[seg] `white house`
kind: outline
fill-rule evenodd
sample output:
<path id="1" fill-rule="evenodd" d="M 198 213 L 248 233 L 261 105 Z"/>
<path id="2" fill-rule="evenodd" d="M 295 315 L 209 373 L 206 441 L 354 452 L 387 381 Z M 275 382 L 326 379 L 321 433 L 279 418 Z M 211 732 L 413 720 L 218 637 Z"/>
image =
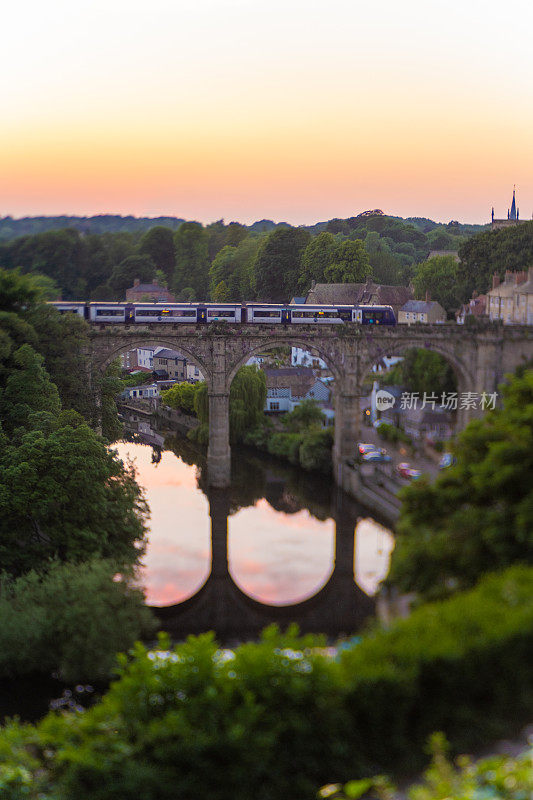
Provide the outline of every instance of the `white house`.
<path id="1" fill-rule="evenodd" d="M 287 387 L 277 388 L 279 387 L 275 387 L 267 389 L 267 396 L 264 409 L 264 412 L 279 413 L 292 411 L 293 407 L 294 407 L 291 396 L 291 389 Z"/>
<path id="2" fill-rule="evenodd" d="M 292 366 L 298 366 L 311 367 L 323 369 L 327 369 L 327 364 L 319 357 L 315 354 L 313 354 L 300 347 L 291 347 L 291 362 Z"/>
<path id="3" fill-rule="evenodd" d="M 120 396 L 123 399 L 147 399 L 157 397 L 159 397 L 159 389 L 155 383 L 150 385 L 144 385 L 129 387 L 123 390 Z"/>

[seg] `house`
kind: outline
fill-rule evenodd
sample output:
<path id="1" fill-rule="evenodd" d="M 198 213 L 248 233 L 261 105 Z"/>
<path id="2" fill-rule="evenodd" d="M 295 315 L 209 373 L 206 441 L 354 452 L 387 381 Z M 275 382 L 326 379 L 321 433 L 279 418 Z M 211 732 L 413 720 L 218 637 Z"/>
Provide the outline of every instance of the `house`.
<path id="1" fill-rule="evenodd" d="M 329 403 L 331 395 L 331 390 L 328 385 L 323 382 L 318 378 L 307 392 L 303 398 L 305 400 L 312 400 L 320 405 Z"/>
<path id="2" fill-rule="evenodd" d="M 186 377 L 189 382 L 194 383 L 204 380 L 204 376 L 200 370 L 196 365 L 187 362 L 186 367 Z"/>
<path id="3" fill-rule="evenodd" d="M 175 298 L 167 288 L 159 285 L 155 277 L 151 283 L 144 284 L 138 279 L 134 279 L 134 285 L 126 290 L 126 301 L 131 302 L 162 302 L 164 303 L 175 302 Z"/>
<path id="4" fill-rule="evenodd" d="M 318 356 L 300 347 L 291 347 L 291 362 L 292 366 L 310 366 L 319 369 L 328 369 L 325 361 Z"/>
<path id="5" fill-rule="evenodd" d="M 153 365 L 154 373 L 159 377 L 183 381 L 187 379 L 187 360 L 185 356 L 177 351 L 162 347 L 155 349 L 153 357 Z"/>
<path id="6" fill-rule="evenodd" d="M 457 324 L 464 324 L 467 317 L 472 317 L 476 319 L 481 319 L 487 317 L 487 295 L 480 295 L 474 291 L 471 299 L 467 303 L 463 304 L 459 310 L 455 313 Z"/>
<path id="7" fill-rule="evenodd" d="M 134 369 L 138 368 L 150 370 L 151 371 L 153 367 L 153 360 L 154 348 L 135 348 L 121 355 L 122 368 L 127 369 Z"/>
<path id="8" fill-rule="evenodd" d="M 404 304 L 399 311 L 397 319 L 399 324 L 406 324 L 423 323 L 427 324 L 444 323 L 446 320 L 446 311 L 437 301 L 431 301 L 428 296 L 426 300 L 411 300 Z"/>
<path id="9" fill-rule="evenodd" d="M 284 413 L 292 411 L 293 407 L 290 388 L 280 388 L 272 387 L 267 389 L 267 395 L 265 403 L 264 411 L 268 413 Z"/>
<path id="10" fill-rule="evenodd" d="M 121 392 L 120 398 L 125 400 L 130 399 L 147 399 L 159 397 L 159 389 L 155 383 L 150 385 L 143 385 L 131 387 L 128 387 Z"/>
<path id="11" fill-rule="evenodd" d="M 517 284 L 514 293 L 514 310 L 513 317 L 516 324 L 533 325 L 533 267 L 529 266 L 527 281 Z"/>
<path id="12" fill-rule="evenodd" d="M 524 284 L 528 284 L 531 288 L 531 271 L 529 274 L 525 271 L 513 272 L 506 270 L 504 281 L 500 283 L 500 277 L 496 272 L 493 277 L 492 288 L 487 294 L 488 300 L 488 314 L 491 321 L 499 320 L 506 324 L 511 324 L 516 323 L 515 314 L 515 304 L 516 306 L 515 293 L 518 297 L 519 305 L 524 294 L 527 296 L 527 289 L 523 290 L 520 287 Z M 527 308 L 527 302 L 524 307 Z"/>
<path id="13" fill-rule="evenodd" d="M 297 367 L 293 368 L 289 367 L 275 368 L 268 367 L 263 370 L 265 374 L 267 389 L 274 388 L 287 388 L 291 390 L 291 396 L 294 398 L 303 398 L 315 383 L 316 380 L 313 369 L 304 367 Z"/>
<path id="14" fill-rule="evenodd" d="M 440 408 L 423 407 L 425 408 L 412 408 L 403 410 L 403 426 L 405 433 L 415 439 L 429 439 L 433 441 L 447 440 L 451 437 L 453 432 L 451 422 L 451 417 L 450 413 Z"/>
<path id="15" fill-rule="evenodd" d="M 379 285 L 369 280 L 365 283 L 325 284 L 313 282 L 306 298 L 306 304 L 339 305 L 350 305 L 367 304 L 388 305 L 392 306 L 396 316 L 403 305 L 415 296 L 411 287 L 388 285 Z"/>

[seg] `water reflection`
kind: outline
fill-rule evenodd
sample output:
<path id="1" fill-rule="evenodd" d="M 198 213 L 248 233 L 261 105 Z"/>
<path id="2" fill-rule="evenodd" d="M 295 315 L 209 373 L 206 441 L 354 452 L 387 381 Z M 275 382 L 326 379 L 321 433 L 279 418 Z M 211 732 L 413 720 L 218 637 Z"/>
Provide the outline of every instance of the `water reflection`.
<path id="1" fill-rule="evenodd" d="M 158 612 L 166 628 L 177 636 L 214 628 L 221 637 L 232 639 L 254 634 L 270 621 L 298 621 L 303 630 L 321 630 L 335 634 L 354 631 L 374 608 L 370 597 L 387 571 L 393 536 L 364 510 L 320 476 L 311 476 L 255 452 L 233 451 L 232 484 L 228 490 L 207 490 L 205 456 L 188 439 L 177 437 L 164 439 L 144 422 L 141 427 L 131 419 L 128 425 L 130 442 L 117 445 L 120 454 L 134 457 L 152 512 L 150 540 L 145 561 L 145 575 L 149 603 L 163 607 Z"/>

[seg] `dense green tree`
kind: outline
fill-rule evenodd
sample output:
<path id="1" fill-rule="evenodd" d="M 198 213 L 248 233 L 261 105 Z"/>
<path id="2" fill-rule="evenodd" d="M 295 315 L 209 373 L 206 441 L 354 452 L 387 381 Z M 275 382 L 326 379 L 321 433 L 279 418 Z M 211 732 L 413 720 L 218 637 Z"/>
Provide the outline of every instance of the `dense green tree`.
<path id="1" fill-rule="evenodd" d="M 2 266 L 13 267 L 20 267 L 26 272 L 39 272 L 53 279 L 63 292 L 65 297 L 75 299 L 83 298 L 87 289 L 87 245 L 77 230 L 69 229 L 55 231 L 49 231 L 32 236 L 26 236 L 11 243 L 8 255 L 2 262 Z"/>
<path id="2" fill-rule="evenodd" d="M 230 222 L 226 229 L 225 244 L 236 247 L 248 236 L 248 232 L 245 226 L 237 222 Z"/>
<path id="3" fill-rule="evenodd" d="M 301 262 L 302 254 L 310 240 L 310 234 L 305 230 L 301 228 L 292 229 L 278 228 L 267 237 L 262 244 L 255 263 L 255 281 L 258 298 L 265 301 L 278 302 L 288 302 L 292 296 L 296 292 L 301 270 Z"/>
<path id="4" fill-rule="evenodd" d="M 20 270 L 8 270 L 0 269 L 0 312 L 18 312 L 23 311 L 34 306 L 40 298 L 41 294 L 41 289 L 34 279 L 29 276 L 20 274 Z"/>
<path id="5" fill-rule="evenodd" d="M 428 394 L 435 393 L 439 398 L 443 392 L 452 392 L 457 391 L 457 383 L 455 373 L 449 363 L 439 354 L 429 350 L 415 349 L 410 349 L 405 354 L 402 361 L 393 367 L 383 380 L 388 384 L 398 384 L 404 387 L 408 392 L 417 393 L 423 398 L 424 391 Z"/>
<path id="6" fill-rule="evenodd" d="M 25 319 L 29 322 L 36 334 L 34 345 L 44 358 L 46 369 L 53 383 L 57 386 L 63 407 L 76 410 L 90 423 L 96 421 L 97 411 L 95 404 L 95 398 L 88 384 L 88 376 L 90 372 L 90 365 L 83 349 L 88 344 L 88 324 L 77 315 L 69 314 L 61 314 L 52 306 L 41 304 L 25 315 Z"/>
<path id="7" fill-rule="evenodd" d="M 267 395 L 266 380 L 264 371 L 256 368 L 253 364 L 240 368 L 232 381 L 230 392 L 229 412 L 230 420 L 230 437 L 232 441 L 242 441 L 247 431 L 257 425 L 262 418 Z"/>
<path id="8" fill-rule="evenodd" d="M 364 282 L 371 274 L 371 268 L 367 252 L 362 241 L 358 239 L 353 241 L 347 240 L 340 243 L 336 249 L 334 262 L 325 269 L 325 277 L 328 283 L 343 283 Z"/>
<path id="9" fill-rule="evenodd" d="M 487 412 L 483 419 L 471 422 L 460 435 L 453 449 L 458 463 L 442 473 L 434 483 L 418 482 L 403 490 L 401 515 L 397 530 L 399 535 L 393 557 L 390 580 L 404 591 L 414 590 L 422 594 L 433 595 L 473 584 L 485 571 L 501 568 L 516 561 L 533 562 L 533 386 L 533 370 L 529 369 L 511 379 L 502 387 L 503 407 Z"/>
<path id="10" fill-rule="evenodd" d="M 302 267 L 298 285 L 298 291 L 307 292 L 311 286 L 313 280 L 316 282 L 325 282 L 325 273 L 327 268 L 335 261 L 338 244 L 336 237 L 331 232 L 322 232 L 310 240 L 302 254 Z"/>
<path id="11" fill-rule="evenodd" d="M 324 415 L 322 411 L 315 400 L 311 399 L 307 399 L 298 404 L 293 410 L 282 418 L 284 423 L 289 430 L 300 431 L 315 425 L 320 427 L 324 420 Z"/>
<path id="12" fill-rule="evenodd" d="M 264 236 L 265 235 L 254 235 L 248 236 L 241 241 L 237 247 L 235 255 L 235 266 L 229 286 L 231 293 L 243 301 L 249 301 L 256 298 L 255 271 L 255 264 Z"/>
<path id="13" fill-rule="evenodd" d="M 141 490 L 136 483 L 133 467 L 125 465 L 82 420 L 75 412 L 33 413 L 33 429 L 19 435 L 12 441 L 5 440 L 0 453 L 0 497 L 2 501 L 2 514 L 0 520 L 0 562 L 6 571 L 18 575 L 32 569 L 39 569 L 50 559 L 82 561 L 92 556 L 111 558 L 121 563 L 135 563 L 144 547 L 147 509 Z"/>
<path id="14" fill-rule="evenodd" d="M 453 256 L 434 256 L 417 266 L 413 280 L 413 285 L 417 299 L 425 299 L 427 292 L 432 299 L 439 302 L 449 314 L 458 309 L 461 304 L 464 293 L 458 283 L 458 264 Z"/>
<path id="15" fill-rule="evenodd" d="M 36 412 L 48 412 L 53 415 L 59 414 L 61 404 L 56 386 L 51 381 L 48 374 L 43 366 L 45 359 L 28 344 L 24 344 L 13 353 L 14 368 L 7 379 L 5 387 L 0 395 L 0 415 L 4 429 L 9 433 L 20 426 L 30 426 L 30 416 Z"/>
<path id="16" fill-rule="evenodd" d="M 207 225 L 205 229 L 208 239 L 208 256 L 210 263 L 225 245 L 227 236 L 227 229 L 222 219 Z"/>
<path id="17" fill-rule="evenodd" d="M 199 222 L 187 222 L 180 226 L 174 237 L 176 266 L 173 285 L 176 291 L 180 291 L 187 287 L 193 288 L 196 300 L 203 300 L 207 297 L 209 264 L 208 249 L 209 238 L 207 232 Z"/>
<path id="18" fill-rule="evenodd" d="M 142 283 L 150 283 L 155 275 L 156 267 L 150 256 L 146 255 L 131 255 L 124 259 L 121 263 L 114 267 L 109 280 L 109 285 L 114 292 L 116 300 L 124 300 L 127 289 L 133 286 L 135 279 L 139 279 Z"/>
<path id="19" fill-rule="evenodd" d="M 173 235 L 173 231 L 169 228 L 161 226 L 155 226 L 146 232 L 141 239 L 139 245 L 139 253 L 150 257 L 155 266 L 164 273 L 169 284 L 171 283 L 174 277 L 175 265 L 175 256 Z"/>
<path id="20" fill-rule="evenodd" d="M 202 386 L 204 382 L 199 382 L 195 384 L 191 384 L 187 382 L 173 384 L 171 388 L 162 393 L 162 402 L 172 408 L 181 410 L 187 414 L 196 414 L 194 400 L 196 394 Z"/>
<path id="21" fill-rule="evenodd" d="M 115 665 L 117 651 L 127 650 L 141 637 L 153 633 L 155 624 L 150 611 L 144 604 L 143 591 L 135 585 L 134 574 L 117 573 L 117 566 L 114 562 L 92 559 L 80 564 L 46 563 L 44 573 L 32 571 L 16 579 L 4 574 L 0 576 L 0 678 L 38 673 L 45 674 L 58 673 L 63 680 L 75 682 L 105 680 L 110 677 Z"/>
<path id="22" fill-rule="evenodd" d="M 221 280 L 215 288 L 212 295 L 212 299 L 216 302 L 228 302 L 231 298 L 230 292 L 227 286 L 225 281 Z"/>
<path id="23" fill-rule="evenodd" d="M 210 291 L 210 297 L 213 299 L 220 299 L 214 297 L 217 286 L 223 281 L 227 289 L 229 284 L 234 282 L 233 277 L 236 266 L 236 258 L 237 248 L 233 246 L 224 246 L 218 253 L 214 259 L 209 269 Z M 232 297 L 231 300 L 237 300 L 241 297 Z"/>
<path id="24" fill-rule="evenodd" d="M 492 275 L 497 272 L 502 279 L 506 270 L 520 270 L 533 263 L 533 222 L 526 222 L 514 227 L 480 233 L 464 242 L 459 249 L 460 263 L 458 273 L 459 282 L 463 288 L 463 297 L 465 301 L 471 297 L 473 290 L 483 293 L 489 290 L 492 285 Z"/>

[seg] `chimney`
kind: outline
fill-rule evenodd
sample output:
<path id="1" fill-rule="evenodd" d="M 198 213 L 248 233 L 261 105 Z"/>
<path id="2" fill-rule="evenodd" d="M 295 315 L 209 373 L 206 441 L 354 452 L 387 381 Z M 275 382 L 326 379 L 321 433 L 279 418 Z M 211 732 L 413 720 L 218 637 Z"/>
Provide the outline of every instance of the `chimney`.
<path id="1" fill-rule="evenodd" d="M 523 283 L 527 280 L 528 276 L 528 271 L 527 273 L 524 269 L 516 274 L 516 281 L 517 285 L 519 285 Z"/>
<path id="2" fill-rule="evenodd" d="M 474 290 L 472 294 L 472 299 L 474 299 L 475 300 L 478 296 L 478 294 L 476 290 Z"/>
<path id="3" fill-rule="evenodd" d="M 139 278 L 135 278 L 134 281 L 134 287 L 138 287 L 140 284 L 140 280 Z"/>
<path id="4" fill-rule="evenodd" d="M 431 302 L 431 299 L 430 294 L 428 290 L 426 290 L 425 298 L 425 302 L 427 303 Z"/>
<path id="5" fill-rule="evenodd" d="M 498 273 L 494 273 L 492 283 L 492 288 L 493 290 L 499 287 L 500 283 L 500 278 Z"/>
<path id="6" fill-rule="evenodd" d="M 505 283 L 509 283 L 510 282 L 515 283 L 514 273 L 510 270 L 506 270 L 505 275 Z"/>
<path id="7" fill-rule="evenodd" d="M 533 266 L 530 266 L 528 270 L 528 282 L 529 282 L 533 283 Z"/>

